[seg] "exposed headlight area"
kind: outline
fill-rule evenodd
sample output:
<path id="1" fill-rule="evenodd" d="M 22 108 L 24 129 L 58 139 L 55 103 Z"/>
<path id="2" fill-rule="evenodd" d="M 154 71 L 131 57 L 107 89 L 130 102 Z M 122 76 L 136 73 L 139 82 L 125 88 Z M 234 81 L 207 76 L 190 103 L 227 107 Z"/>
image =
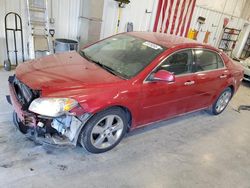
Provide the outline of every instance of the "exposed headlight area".
<path id="1" fill-rule="evenodd" d="M 58 117 L 68 112 L 78 105 L 77 101 L 73 99 L 69 98 L 38 98 L 34 100 L 33 100 L 29 107 L 29 111 L 33 112 L 40 115 L 51 117 Z"/>
<path id="2" fill-rule="evenodd" d="M 76 145 L 78 136 L 82 127 L 87 120 L 92 114 L 85 113 L 78 116 L 74 113 L 69 112 L 76 107 L 80 107 L 77 101 L 71 98 L 60 98 L 40 97 L 40 92 L 32 89 L 20 81 L 14 76 L 9 77 L 10 90 L 12 93 L 13 102 L 15 102 L 17 108 L 23 110 L 21 115 L 23 118 L 22 120 L 15 111 L 14 116 L 13 114 L 14 121 L 16 125 L 22 133 L 27 135 L 30 139 L 34 139 L 38 143 L 44 144 L 43 143 L 55 145 Z"/>
<path id="3" fill-rule="evenodd" d="M 59 144 L 57 145 L 66 144 L 76 144 L 75 138 L 81 126 L 84 121 L 90 115 L 86 114 L 78 117 L 68 112 L 78 106 L 78 102 L 71 98 L 38 98 L 33 100 L 29 107 L 29 111 L 34 112 L 32 113 L 38 114 L 37 119 L 37 127 L 35 130 L 40 139 L 45 138 L 48 140 L 45 142 L 52 144 Z"/>

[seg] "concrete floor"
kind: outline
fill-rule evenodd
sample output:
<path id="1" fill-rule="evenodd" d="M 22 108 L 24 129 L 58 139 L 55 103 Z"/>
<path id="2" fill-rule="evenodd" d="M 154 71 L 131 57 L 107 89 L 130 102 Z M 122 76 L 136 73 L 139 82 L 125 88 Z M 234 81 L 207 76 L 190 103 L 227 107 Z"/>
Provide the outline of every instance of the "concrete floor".
<path id="1" fill-rule="evenodd" d="M 0 145 L 0 187 L 15 187 L 19 188 L 40 187 L 58 187 L 62 188 L 75 187 L 86 187 L 90 188 L 94 187 L 121 188 L 139 187 L 148 188 L 155 187 L 159 188 L 174 187 L 188 187 L 192 188 L 197 187 L 207 188 L 216 187 L 250 187 L 250 120 L 249 111 L 242 111 L 239 113 L 234 110 L 241 104 L 250 104 L 250 83 L 243 83 L 230 105 L 224 113 L 218 116 L 212 116 L 203 111 L 155 124 L 149 127 L 135 131 L 129 134 L 116 148 L 109 152 L 97 155 L 84 153 L 80 147 L 69 149 L 57 149 L 45 148 L 35 144 L 16 131 L 11 121 L 10 116 L 11 109 L 4 101 L 7 86 L 6 82 L 8 73 L 4 72 L 0 72 Z"/>

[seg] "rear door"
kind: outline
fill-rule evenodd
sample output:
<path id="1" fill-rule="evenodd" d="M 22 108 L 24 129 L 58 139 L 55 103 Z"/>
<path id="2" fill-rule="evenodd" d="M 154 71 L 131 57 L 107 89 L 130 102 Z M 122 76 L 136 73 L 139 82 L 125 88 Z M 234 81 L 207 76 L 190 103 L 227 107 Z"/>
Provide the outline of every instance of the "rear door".
<path id="1" fill-rule="evenodd" d="M 195 77 L 194 79 L 196 83 L 196 95 L 195 101 L 198 101 L 192 105 L 193 109 L 203 108 L 212 104 L 215 95 L 225 87 L 229 73 L 225 66 L 220 54 L 214 51 L 206 49 L 194 49 L 194 60 L 193 69 L 195 73 Z"/>

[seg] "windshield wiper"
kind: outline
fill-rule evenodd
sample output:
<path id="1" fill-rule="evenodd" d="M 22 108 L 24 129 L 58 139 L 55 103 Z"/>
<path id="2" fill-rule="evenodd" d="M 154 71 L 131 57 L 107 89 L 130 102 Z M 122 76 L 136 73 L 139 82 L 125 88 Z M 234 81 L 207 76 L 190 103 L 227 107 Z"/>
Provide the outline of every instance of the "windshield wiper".
<path id="1" fill-rule="evenodd" d="M 119 76 L 116 74 L 120 74 L 118 72 L 111 68 L 99 62 L 100 61 L 91 60 L 91 61 L 104 69 L 116 76 Z"/>
<path id="2" fill-rule="evenodd" d="M 91 57 L 90 57 L 87 55 L 86 54 L 84 51 L 80 51 L 80 55 L 86 59 L 90 61 L 92 61 Z"/>

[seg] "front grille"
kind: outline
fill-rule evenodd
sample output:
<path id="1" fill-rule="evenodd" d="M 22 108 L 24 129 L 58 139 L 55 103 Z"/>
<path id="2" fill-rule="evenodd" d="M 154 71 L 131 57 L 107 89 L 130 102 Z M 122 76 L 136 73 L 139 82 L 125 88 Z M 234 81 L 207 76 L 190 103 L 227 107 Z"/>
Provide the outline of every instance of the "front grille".
<path id="1" fill-rule="evenodd" d="M 39 94 L 40 92 L 36 90 L 33 90 L 19 80 L 15 77 L 13 82 L 14 86 L 17 96 L 17 97 L 19 101 L 22 105 L 24 110 L 28 109 L 28 108 L 30 104 L 34 99 L 39 97 Z"/>

